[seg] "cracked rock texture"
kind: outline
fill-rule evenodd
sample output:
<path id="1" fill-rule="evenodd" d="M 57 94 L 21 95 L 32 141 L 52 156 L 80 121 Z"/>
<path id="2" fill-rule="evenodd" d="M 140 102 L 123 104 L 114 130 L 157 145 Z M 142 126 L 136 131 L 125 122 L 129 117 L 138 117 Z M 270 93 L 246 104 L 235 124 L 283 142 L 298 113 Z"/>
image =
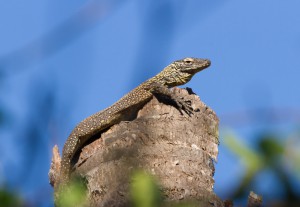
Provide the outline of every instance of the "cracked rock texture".
<path id="1" fill-rule="evenodd" d="M 192 200 L 201 206 L 223 206 L 223 202 L 213 192 L 214 181 L 213 177 L 214 173 L 214 161 L 217 160 L 218 148 L 218 127 L 219 121 L 215 113 L 199 99 L 197 95 L 190 93 L 184 89 L 174 88 L 173 91 L 186 100 L 190 101 L 195 113 L 191 116 L 182 114 L 174 107 L 158 101 L 155 97 L 139 111 L 136 118 L 131 121 L 123 122 L 119 123 L 97 137 L 83 148 L 76 164 L 74 173 L 84 176 L 87 180 L 89 200 L 92 206 L 101 206 L 105 207 L 120 206 L 128 206 L 130 176 L 135 169 L 142 169 L 155 176 L 159 183 L 164 198 L 168 201 L 188 201 Z"/>

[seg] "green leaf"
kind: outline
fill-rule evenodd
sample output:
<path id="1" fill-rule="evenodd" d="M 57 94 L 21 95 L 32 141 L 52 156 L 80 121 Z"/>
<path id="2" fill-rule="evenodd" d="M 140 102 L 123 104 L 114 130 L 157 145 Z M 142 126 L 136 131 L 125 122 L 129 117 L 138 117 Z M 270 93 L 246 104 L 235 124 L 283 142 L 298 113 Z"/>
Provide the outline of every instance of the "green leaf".
<path id="1" fill-rule="evenodd" d="M 0 206 L 11 207 L 15 207 L 22 206 L 22 201 L 21 199 L 16 193 L 8 191 L 8 190 L 4 188 L 5 189 L 0 189 Z"/>
<path id="2" fill-rule="evenodd" d="M 154 180 L 152 176 L 149 175 L 142 171 L 136 171 L 132 177 L 132 182 L 130 188 L 131 192 L 131 196 L 133 204 L 136 207 L 155 207 L 160 206 L 162 200 L 161 198 L 159 189 Z"/>
<path id="3" fill-rule="evenodd" d="M 75 206 L 79 207 L 82 206 L 86 206 L 87 204 L 86 189 L 82 181 L 78 180 L 73 180 L 69 185 L 65 186 L 60 190 L 59 197 L 57 201 L 57 206 L 62 207 L 71 207 Z"/>

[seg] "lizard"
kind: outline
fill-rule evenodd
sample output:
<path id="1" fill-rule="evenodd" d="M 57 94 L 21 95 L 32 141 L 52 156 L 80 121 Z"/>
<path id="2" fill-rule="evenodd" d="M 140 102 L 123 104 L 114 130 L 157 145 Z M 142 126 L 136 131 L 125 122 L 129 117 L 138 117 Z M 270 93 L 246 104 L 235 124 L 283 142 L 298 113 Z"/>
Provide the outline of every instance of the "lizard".
<path id="1" fill-rule="evenodd" d="M 154 95 L 159 94 L 170 98 L 174 103 L 176 107 L 181 113 L 184 112 L 190 115 L 194 112 L 188 103 L 173 94 L 169 89 L 172 87 L 182 85 L 190 81 L 194 74 L 210 66 L 211 63 L 209 59 L 189 58 L 185 58 L 180 60 L 175 61 L 166 67 L 159 73 L 155 76 L 147 80 L 124 96 L 118 101 L 109 107 L 90 116 L 78 124 L 70 134 L 64 145 L 62 153 L 62 157 L 60 165 L 60 171 L 58 177 L 58 182 L 55 186 L 67 184 L 69 182 L 72 169 L 72 160 L 76 152 L 93 136 L 122 121 L 127 121 L 129 116 L 143 107 Z"/>

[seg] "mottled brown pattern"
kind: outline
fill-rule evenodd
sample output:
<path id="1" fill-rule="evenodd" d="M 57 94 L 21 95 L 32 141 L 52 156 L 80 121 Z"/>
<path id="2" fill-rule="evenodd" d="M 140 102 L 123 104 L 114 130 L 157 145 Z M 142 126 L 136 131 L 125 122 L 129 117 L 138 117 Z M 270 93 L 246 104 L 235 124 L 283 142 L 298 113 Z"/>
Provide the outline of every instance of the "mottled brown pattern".
<path id="1" fill-rule="evenodd" d="M 115 124 L 128 119 L 132 113 L 136 112 L 152 98 L 153 94 L 163 94 L 163 95 L 171 98 L 177 106 L 179 110 L 183 111 L 190 115 L 192 112 L 190 106 L 185 102 L 172 94 L 168 88 L 175 86 L 182 85 L 186 83 L 198 72 L 210 66 L 210 62 L 208 59 L 186 58 L 174 62 L 168 66 L 161 72 L 152 78 L 146 81 L 130 92 L 110 107 L 94 114 L 79 123 L 71 133 L 64 146 L 63 151 L 61 165 L 61 170 L 59 178 L 59 182 L 55 184 L 56 188 L 58 185 L 65 184 L 69 181 L 71 170 L 71 161 L 74 155 L 83 145 L 86 141 L 94 135 L 110 127 Z"/>

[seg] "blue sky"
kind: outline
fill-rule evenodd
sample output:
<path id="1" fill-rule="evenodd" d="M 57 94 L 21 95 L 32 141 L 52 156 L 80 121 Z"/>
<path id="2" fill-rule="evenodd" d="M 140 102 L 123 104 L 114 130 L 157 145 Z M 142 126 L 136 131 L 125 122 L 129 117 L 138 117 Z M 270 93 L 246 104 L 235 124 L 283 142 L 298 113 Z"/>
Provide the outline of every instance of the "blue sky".
<path id="1" fill-rule="evenodd" d="M 65 140 L 72 129 L 82 119 L 110 105 L 136 86 L 157 73 L 172 61 L 186 57 L 210 58 L 212 62 L 211 67 L 197 75 L 186 86 L 193 88 L 203 101 L 220 115 L 221 126 L 229 127 L 241 134 L 250 145 L 254 140 L 250 138 L 255 130 L 268 129 L 287 129 L 296 128 L 299 123 L 300 85 L 299 81 L 300 30 L 299 1 L 262 0 L 192 1 L 174 1 L 170 0 L 154 1 L 147 0 L 137 1 L 65 1 L 51 0 L 52 1 L 0 1 L 0 76 L 0 106 L 4 112 L 6 119 L 0 131 L 0 180 L 21 191 L 28 197 L 34 200 L 40 190 L 45 191 L 43 197 L 50 199 L 51 189 L 47 183 L 47 174 L 53 145 L 58 143 L 61 149 Z M 223 146 L 221 137 L 220 155 L 216 170 L 216 193 L 225 196 L 230 184 L 242 173 L 241 166 Z M 267 123 L 257 126 L 263 114 L 255 114 L 253 121 L 240 124 L 232 121 L 230 114 L 238 113 L 259 108 L 269 108 L 281 111 L 292 112 L 290 116 L 275 123 Z M 20 181 L 25 158 L 31 151 L 33 159 L 26 160 L 32 168 L 26 182 Z M 28 140 L 30 126 L 39 139 Z M 229 165 L 231 170 L 226 175 L 222 173 Z M 39 142 L 31 148 L 31 142 Z"/>

